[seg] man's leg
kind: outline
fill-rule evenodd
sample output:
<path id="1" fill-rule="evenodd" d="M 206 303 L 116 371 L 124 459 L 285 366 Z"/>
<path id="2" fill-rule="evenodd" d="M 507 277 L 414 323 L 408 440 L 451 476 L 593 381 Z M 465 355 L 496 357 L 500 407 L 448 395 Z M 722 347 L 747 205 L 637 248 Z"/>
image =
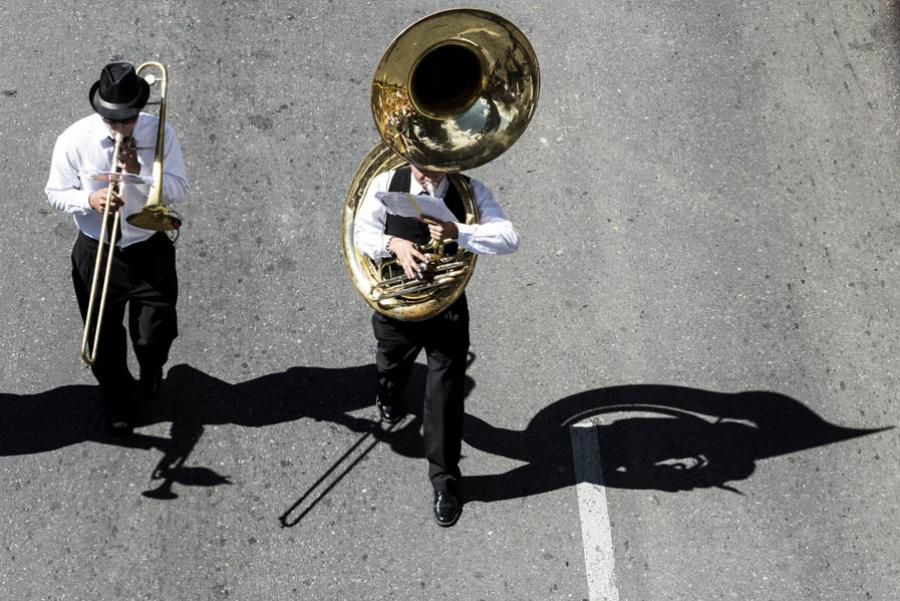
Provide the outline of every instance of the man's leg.
<path id="1" fill-rule="evenodd" d="M 468 313 L 465 296 L 445 312 L 429 321 L 428 341 L 425 346 L 427 354 L 428 369 L 423 418 L 423 430 L 426 456 L 429 463 L 429 477 L 436 494 L 435 517 L 440 525 L 445 526 L 454 523 L 459 513 L 459 484 L 461 477 L 459 466 L 464 412 L 464 386 L 469 344 Z M 450 505 L 440 507 L 443 502 Z"/>
<path id="2" fill-rule="evenodd" d="M 423 418 L 425 446 L 425 451 L 429 464 L 429 477 L 436 491 L 444 491 L 457 492 L 460 477 L 459 463 L 461 451 L 462 428 L 464 412 L 464 402 L 463 395 L 466 359 L 466 352 L 447 352 L 440 350 L 429 350 L 428 355 L 428 370 Z"/>
<path id="3" fill-rule="evenodd" d="M 157 395 L 162 376 L 162 367 L 168 360 L 169 350 L 178 333 L 176 308 L 178 287 L 174 246 L 165 235 L 157 235 L 129 250 L 129 268 L 135 287 L 131 294 L 129 317 L 129 330 L 132 342 L 141 371 L 141 387 L 151 396 Z"/>
<path id="4" fill-rule="evenodd" d="M 399 407 L 400 396 L 408 381 L 415 359 L 422 347 L 414 342 L 408 335 L 409 324 L 402 323 L 375 312 L 372 319 L 374 335 L 377 341 L 376 362 L 378 383 L 377 404 L 382 417 L 387 423 L 396 423 L 403 416 Z"/>
<path id="5" fill-rule="evenodd" d="M 132 300 L 130 304 L 129 319 L 129 328 L 134 350 L 140 366 L 140 382 L 143 390 L 153 396 L 157 395 L 161 381 L 163 365 L 168 361 L 168 355 L 171 345 L 177 334 L 177 315 L 174 305 Z"/>
<path id="6" fill-rule="evenodd" d="M 131 420 L 134 410 L 134 380 L 128 369 L 127 362 L 126 334 L 123 324 L 125 301 L 121 297 L 121 282 L 125 277 L 123 267 L 114 255 L 114 264 L 97 346 L 97 359 L 91 369 L 101 388 L 108 415 L 111 421 L 118 423 Z M 72 277 L 75 294 L 83 321 L 86 317 L 97 250 L 97 243 L 80 234 L 72 251 Z M 98 283 L 94 311 L 93 326 L 89 332 L 89 348 L 93 348 L 100 291 L 102 279 Z"/>

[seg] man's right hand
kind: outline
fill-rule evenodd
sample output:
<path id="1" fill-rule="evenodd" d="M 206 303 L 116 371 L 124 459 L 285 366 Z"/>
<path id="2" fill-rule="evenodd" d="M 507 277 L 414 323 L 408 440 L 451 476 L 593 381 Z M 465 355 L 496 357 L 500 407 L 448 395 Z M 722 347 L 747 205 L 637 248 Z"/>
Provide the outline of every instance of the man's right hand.
<path id="1" fill-rule="evenodd" d="M 89 197 L 89 203 L 92 209 L 101 214 L 104 212 L 107 199 L 109 192 L 109 187 L 92 192 Z M 124 200 L 114 189 L 110 197 L 110 212 L 114 212 L 116 209 L 124 204 Z"/>
<path id="2" fill-rule="evenodd" d="M 401 238 L 394 237 L 389 240 L 387 250 L 395 255 L 406 276 L 412 278 L 424 269 L 423 264 L 428 262 L 426 257 L 418 250 L 413 242 Z"/>

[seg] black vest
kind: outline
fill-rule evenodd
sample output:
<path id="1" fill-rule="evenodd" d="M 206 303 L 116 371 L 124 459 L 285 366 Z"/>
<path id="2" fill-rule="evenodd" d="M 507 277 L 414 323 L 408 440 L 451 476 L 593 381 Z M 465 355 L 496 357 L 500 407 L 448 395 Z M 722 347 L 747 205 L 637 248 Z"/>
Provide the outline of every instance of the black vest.
<path id="1" fill-rule="evenodd" d="M 385 223 L 385 234 L 408 240 L 420 245 L 427 244 L 430 240 L 429 230 L 426 224 L 415 219 L 388 214 Z M 465 223 L 466 213 L 458 191 L 452 182 L 448 181 L 447 191 L 443 199 L 447 207 L 456 217 L 460 223 Z M 410 167 L 406 166 L 396 170 L 390 182 L 388 192 L 410 192 L 412 176 Z"/>

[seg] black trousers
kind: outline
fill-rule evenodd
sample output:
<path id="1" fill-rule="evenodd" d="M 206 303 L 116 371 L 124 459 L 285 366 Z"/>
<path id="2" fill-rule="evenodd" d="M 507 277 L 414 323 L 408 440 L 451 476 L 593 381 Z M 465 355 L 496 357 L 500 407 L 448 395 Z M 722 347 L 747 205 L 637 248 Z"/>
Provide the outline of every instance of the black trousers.
<path id="1" fill-rule="evenodd" d="M 401 321 L 386 317 L 376 312 L 373 316 L 373 327 L 377 345 L 376 363 L 380 397 L 396 401 L 407 382 L 416 358 L 421 350 L 425 348 L 427 359 L 427 372 L 423 416 L 423 430 L 425 453 L 429 465 L 428 474 L 435 491 L 456 492 L 461 475 L 459 468 L 464 410 L 464 383 L 469 343 L 469 316 L 466 298 L 464 294 L 451 307 L 435 317 L 422 321 Z"/>
<path id="2" fill-rule="evenodd" d="M 159 232 L 147 240 L 122 249 L 116 248 L 113 254 L 113 263 L 97 353 L 97 360 L 92 370 L 99 383 L 109 408 L 114 411 L 120 411 L 129 406 L 129 401 L 134 392 L 135 382 L 127 367 L 126 331 L 123 322 L 126 304 L 128 308 L 128 328 L 135 353 L 142 372 L 150 374 L 161 368 L 168 359 L 168 352 L 177 334 L 176 306 L 178 290 L 174 245 L 164 233 Z M 72 276 L 76 296 L 83 320 L 87 312 L 90 290 L 98 247 L 98 242 L 80 232 L 72 251 Z M 104 274 L 101 270 L 98 286 L 98 298 Z M 92 330 L 89 340 L 93 344 L 94 334 Z"/>

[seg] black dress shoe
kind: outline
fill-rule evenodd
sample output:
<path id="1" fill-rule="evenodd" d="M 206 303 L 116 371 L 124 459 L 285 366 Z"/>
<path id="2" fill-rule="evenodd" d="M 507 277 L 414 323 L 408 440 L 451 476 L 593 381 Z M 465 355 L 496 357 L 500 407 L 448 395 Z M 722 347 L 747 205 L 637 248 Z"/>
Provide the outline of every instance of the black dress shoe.
<path id="1" fill-rule="evenodd" d="M 457 496 L 449 492 L 441 492 L 435 491 L 434 502 L 433 508 L 435 520 L 440 527 L 449 527 L 454 525 L 460 516 L 462 507 Z"/>
<path id="2" fill-rule="evenodd" d="M 155 398 L 159 395 L 162 379 L 162 369 L 161 367 L 154 370 L 145 371 L 141 369 L 140 380 L 140 387 L 145 397 L 150 398 Z"/>
<path id="3" fill-rule="evenodd" d="M 397 424 L 403 417 L 401 410 L 392 402 L 382 401 L 380 398 L 376 399 L 376 404 L 381 420 L 389 424 Z"/>

